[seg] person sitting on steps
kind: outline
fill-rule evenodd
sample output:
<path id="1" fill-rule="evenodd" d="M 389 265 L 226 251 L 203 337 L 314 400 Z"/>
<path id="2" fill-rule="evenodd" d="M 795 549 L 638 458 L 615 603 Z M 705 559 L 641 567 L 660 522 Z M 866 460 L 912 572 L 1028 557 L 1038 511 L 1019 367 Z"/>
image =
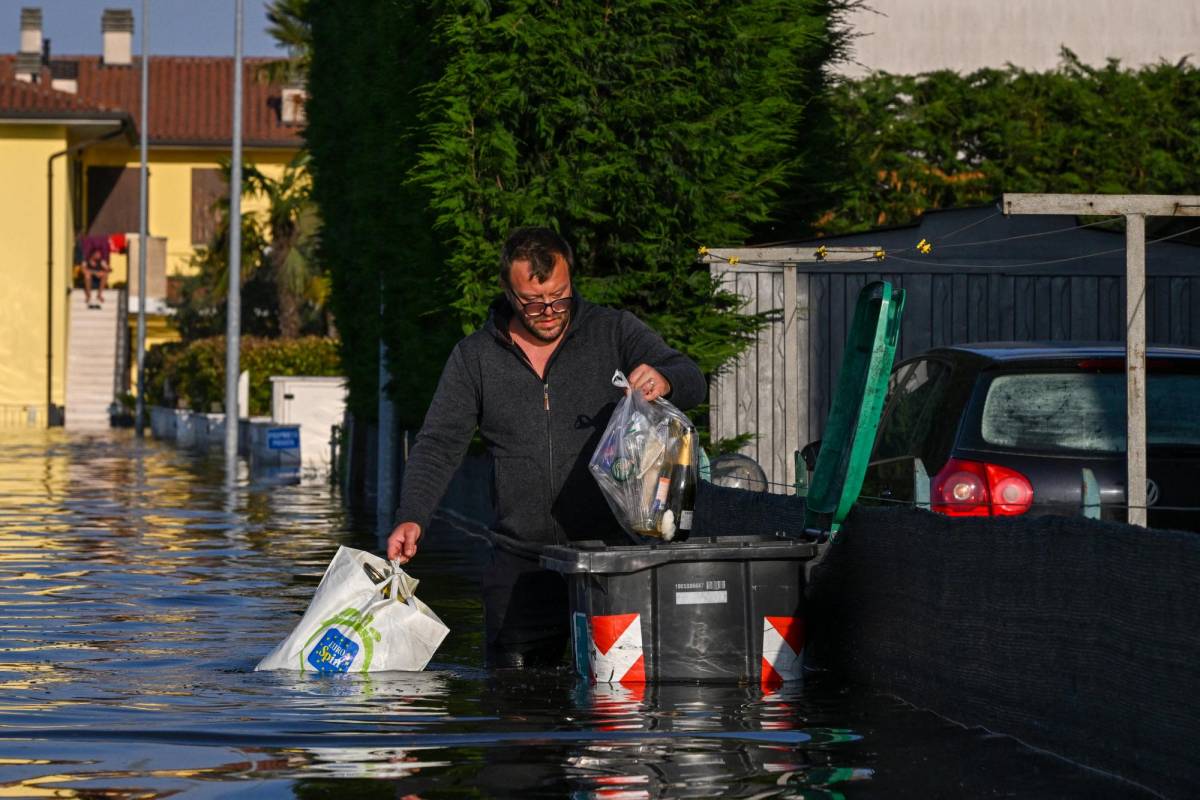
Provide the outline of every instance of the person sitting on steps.
<path id="1" fill-rule="evenodd" d="M 89 254 L 84 266 L 84 280 L 85 302 L 90 309 L 98 309 L 103 301 L 103 290 L 107 288 L 108 276 L 112 269 L 104 258 L 104 254 L 98 249 L 93 249 Z M 91 300 L 91 292 L 94 288 L 96 291 L 97 301 L 94 305 Z"/>

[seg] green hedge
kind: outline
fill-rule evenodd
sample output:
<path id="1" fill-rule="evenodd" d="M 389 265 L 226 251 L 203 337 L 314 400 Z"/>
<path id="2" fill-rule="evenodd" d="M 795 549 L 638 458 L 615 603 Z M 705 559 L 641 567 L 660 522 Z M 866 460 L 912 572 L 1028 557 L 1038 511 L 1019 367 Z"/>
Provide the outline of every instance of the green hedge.
<path id="1" fill-rule="evenodd" d="M 151 347 L 146 358 L 147 399 L 150 404 L 209 412 L 220 410 L 223 406 L 225 391 L 225 336 L 197 340 L 190 343 L 170 343 Z M 240 366 L 250 373 L 250 415 L 269 415 L 271 411 L 271 376 L 337 376 L 342 374 L 337 341 L 318 337 L 307 337 L 289 340 L 243 337 L 240 343 Z"/>
<path id="2" fill-rule="evenodd" d="M 444 270 L 445 249 L 436 238 L 426 191 L 407 180 L 425 140 L 417 122 L 423 100 L 421 87 L 436 79 L 443 56 L 429 40 L 440 3 L 357 0 L 352 3 L 310 3 L 313 43 L 305 137 L 312 155 L 313 193 L 323 220 L 318 255 L 332 277 L 330 302 L 338 329 L 349 390 L 348 405 L 359 421 L 375 420 L 378 394 L 380 338 L 389 346 L 391 382 L 388 388 L 401 427 L 419 428 L 446 357 L 460 333 L 459 320 L 445 310 L 453 299 L 454 281 Z"/>
<path id="3" fill-rule="evenodd" d="M 943 71 L 908 76 L 882 73 L 840 84 L 831 95 L 837 142 L 844 148 L 825 176 L 836 199 L 816 221 L 818 231 L 833 234 L 911 222 L 925 210 L 991 203 L 1005 192 L 1193 194 L 1200 190 L 1200 69 L 1188 62 L 1160 63 L 1129 70 L 1113 60 L 1102 67 L 1087 66 L 1067 50 L 1058 69 L 1039 73 L 1012 67 L 980 70 L 964 75 Z"/>
<path id="4" fill-rule="evenodd" d="M 837 0 L 638 1 L 613 4 L 582 0 L 497 0 L 488 3 L 363 0 L 309 5 L 313 36 L 306 137 L 313 156 L 314 193 L 324 220 L 320 254 L 331 273 L 333 302 L 344 349 L 352 410 L 369 418 L 374 415 L 379 338 L 387 344 L 399 425 L 418 427 L 452 341 L 480 323 L 498 290 L 496 263 L 500 244 L 517 225 L 552 225 L 576 245 L 578 288 L 592 300 L 633 310 L 710 373 L 742 351 L 762 320 L 739 313 L 739 302 L 710 282 L 707 267 L 697 263 L 696 247 L 739 244 L 780 208 L 780 195 L 806 172 L 810 109 L 825 85 L 823 66 L 845 41 L 836 21 L 845 4 Z"/>

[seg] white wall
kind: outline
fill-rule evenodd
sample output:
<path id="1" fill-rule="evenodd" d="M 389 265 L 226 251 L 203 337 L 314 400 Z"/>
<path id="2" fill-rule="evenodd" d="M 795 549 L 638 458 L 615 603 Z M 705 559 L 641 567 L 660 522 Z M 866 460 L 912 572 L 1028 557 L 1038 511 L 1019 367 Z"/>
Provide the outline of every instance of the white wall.
<path id="1" fill-rule="evenodd" d="M 946 68 L 965 73 L 984 67 L 1003 67 L 1007 62 L 1032 71 L 1045 71 L 1058 66 L 1061 46 L 1067 46 L 1087 64 L 1101 66 L 1110 57 L 1119 58 L 1124 66 L 1135 67 L 1164 60 L 1174 62 L 1187 55 L 1200 64 L 1200 0 L 865 0 L 875 12 L 860 10 L 847 16 L 848 25 L 859 37 L 852 44 L 852 62 L 839 65 L 838 73 L 857 77 L 874 70 L 906 75 Z"/>
<path id="2" fill-rule="evenodd" d="M 332 426 L 342 422 L 345 406 L 346 389 L 344 377 L 272 376 L 272 418 L 275 423 L 300 424 L 302 472 L 318 475 L 327 475 L 331 468 L 330 438 Z"/>

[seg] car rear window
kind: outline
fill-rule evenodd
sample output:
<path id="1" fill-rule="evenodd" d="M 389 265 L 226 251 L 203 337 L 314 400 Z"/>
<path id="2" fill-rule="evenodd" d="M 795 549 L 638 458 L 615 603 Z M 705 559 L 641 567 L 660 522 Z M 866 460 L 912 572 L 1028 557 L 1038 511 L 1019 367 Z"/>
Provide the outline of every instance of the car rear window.
<path id="1" fill-rule="evenodd" d="M 982 409 L 980 432 L 983 442 L 994 447 L 1041 451 L 1069 450 L 1108 453 L 1124 453 L 1126 440 L 1125 390 L 1126 378 L 1123 372 L 1090 373 L 1076 372 L 998 374 L 990 383 Z M 1150 373 L 1147 383 L 1147 439 L 1149 445 L 1200 446 L 1200 374 L 1157 374 Z"/>

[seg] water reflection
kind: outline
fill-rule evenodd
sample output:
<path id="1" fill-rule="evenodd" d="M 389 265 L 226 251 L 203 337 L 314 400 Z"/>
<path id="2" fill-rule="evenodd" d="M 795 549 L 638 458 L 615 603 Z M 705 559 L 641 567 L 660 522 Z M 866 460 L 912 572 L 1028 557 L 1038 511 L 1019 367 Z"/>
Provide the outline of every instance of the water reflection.
<path id="1" fill-rule="evenodd" d="M 262 482 L 242 470 L 227 487 L 221 453 L 193 454 L 121 433 L 87 438 L 54 432 L 0 433 L 0 797 L 154 798 L 180 794 L 424 798 L 496 796 L 598 798 L 719 797 L 750 798 L 838 797 L 868 786 L 878 793 L 964 794 L 981 755 L 997 766 L 982 785 L 1022 796 L 1085 797 L 1116 795 L 1111 782 L 1011 744 L 1004 746 L 892 703 L 813 683 L 764 692 L 760 687 L 585 685 L 569 670 L 533 673 L 482 670 L 481 614 L 475 583 L 483 557 L 478 547 L 453 526 L 435 528 L 411 572 L 422 581 L 421 593 L 452 631 L 426 672 L 335 675 L 253 672 L 253 665 L 296 624 L 337 547 L 377 548 L 370 521 L 356 525 L 328 484 Z M 936 758 L 939 770 L 925 774 L 910 767 Z M 1016 775 L 1035 775 L 1035 783 L 1013 783 Z"/>
<path id="2" fill-rule="evenodd" d="M 801 686 L 789 684 L 771 692 L 755 687 L 678 685 L 627 686 L 610 684 L 578 687 L 577 704 L 591 724 L 602 730 L 643 733 L 628 743 L 595 743 L 568 758 L 567 777 L 578 786 L 576 796 L 601 798 L 698 797 L 811 797 L 812 788 L 829 782 L 823 773 L 818 783 L 805 778 L 817 768 L 828 770 L 820 754 L 827 746 L 860 738 L 846 731 L 806 727 L 802 710 L 804 695 Z M 870 778 L 870 769 L 851 769 L 843 773 L 861 779 Z M 770 777 L 775 785 L 767 790 L 762 781 Z"/>

